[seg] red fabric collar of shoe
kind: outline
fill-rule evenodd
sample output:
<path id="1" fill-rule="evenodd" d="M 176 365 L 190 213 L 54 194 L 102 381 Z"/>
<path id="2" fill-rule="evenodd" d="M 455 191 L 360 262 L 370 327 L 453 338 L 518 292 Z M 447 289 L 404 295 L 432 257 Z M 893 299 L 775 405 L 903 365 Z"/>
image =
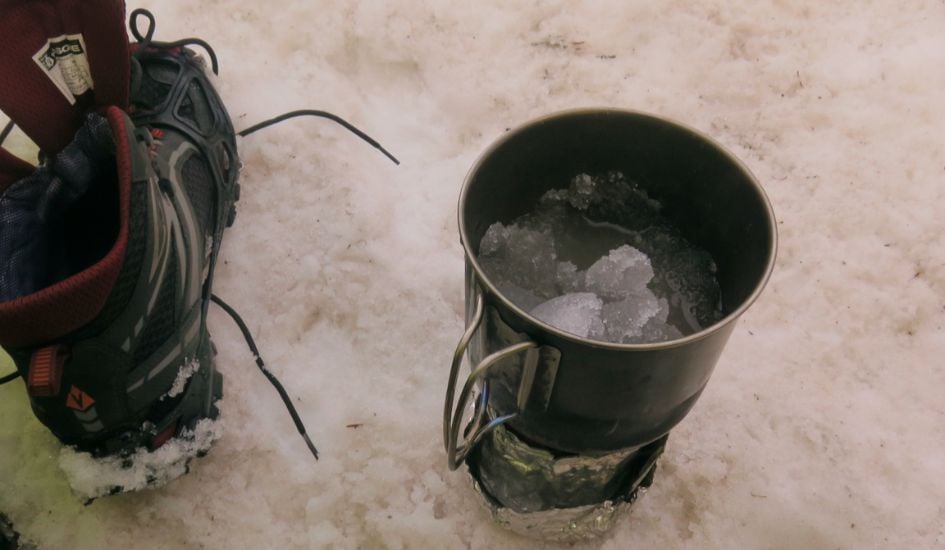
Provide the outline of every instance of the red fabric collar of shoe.
<path id="1" fill-rule="evenodd" d="M 130 51 L 125 26 L 124 1 L 117 0 L 0 0 L 0 108 L 47 154 L 54 155 L 70 142 L 81 125 L 84 113 L 90 109 L 113 105 L 125 109 L 128 104 L 130 80 Z"/>

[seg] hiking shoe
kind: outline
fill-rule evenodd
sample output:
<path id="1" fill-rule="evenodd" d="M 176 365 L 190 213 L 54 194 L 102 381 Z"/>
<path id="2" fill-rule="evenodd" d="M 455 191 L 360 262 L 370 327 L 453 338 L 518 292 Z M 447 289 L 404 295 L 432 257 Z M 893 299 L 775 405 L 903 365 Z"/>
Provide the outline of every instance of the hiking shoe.
<path id="1" fill-rule="evenodd" d="M 0 149 L 0 344 L 13 358 L 27 388 L 35 415 L 63 442 L 85 453 L 64 453 L 59 457 L 76 493 L 87 498 L 161 484 L 187 472 L 190 458 L 204 454 L 215 438 L 216 401 L 222 396 L 222 376 L 213 368 L 215 351 L 205 324 L 211 300 L 237 322 L 258 367 L 278 393 L 305 444 L 316 461 L 319 454 L 287 392 L 262 359 L 248 327 L 234 308 L 212 293 L 212 281 L 224 229 L 233 223 L 239 194 L 239 162 L 232 122 L 208 77 L 207 66 L 189 47 L 201 47 L 217 73 L 217 56 L 203 40 L 154 41 L 155 17 L 141 8 L 132 12 L 130 28 L 137 43 L 129 44 L 124 29 L 124 9 L 121 0 L 50 0 L 40 3 L 0 0 L 0 109 L 40 147 L 41 164 L 33 166 Z M 320 117 L 340 124 L 399 165 L 399 161 L 375 140 L 339 116 L 326 111 L 306 109 L 284 113 L 238 132 L 244 137 L 294 117 Z M 150 23 L 143 35 L 136 24 L 142 16 Z M 0 374 L 0 385 L 18 377 Z M 10 128 L 0 129 L 0 144 Z"/>
<path id="2" fill-rule="evenodd" d="M 130 46 L 125 32 L 123 2 L 59 0 L 62 10 L 48 10 L 38 4 L 0 0 L 0 75 L 0 99 L 0 108 L 41 147 L 41 164 L 34 168 L 0 149 L 0 344 L 12 357 L 25 380 L 34 414 L 64 443 L 98 457 L 114 455 L 129 457 L 142 448 L 154 450 L 174 437 L 193 440 L 197 423 L 219 414 L 214 404 L 222 395 L 222 375 L 214 369 L 214 349 L 206 325 L 212 282 L 224 228 L 234 220 L 239 163 L 232 123 L 203 66 L 186 44 L 153 42 L 153 20 L 147 36 Z M 204 453 L 211 440 L 189 448 L 195 454 Z"/>

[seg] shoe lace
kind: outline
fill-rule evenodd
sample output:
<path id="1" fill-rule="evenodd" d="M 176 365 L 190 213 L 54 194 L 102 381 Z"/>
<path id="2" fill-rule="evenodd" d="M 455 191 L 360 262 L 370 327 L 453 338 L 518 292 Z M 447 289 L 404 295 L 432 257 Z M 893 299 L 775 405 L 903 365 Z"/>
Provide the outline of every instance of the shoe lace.
<path id="1" fill-rule="evenodd" d="M 237 133 L 240 137 L 244 137 L 271 126 L 292 118 L 306 116 L 310 116 L 324 118 L 334 121 L 380 151 L 398 166 L 401 162 L 375 140 L 351 124 L 340 117 L 329 112 L 317 110 L 309 110 L 307 109 L 288 112 L 266 120 L 256 124 Z"/>
<path id="2" fill-rule="evenodd" d="M 138 48 L 133 55 L 137 58 L 142 52 L 151 47 L 166 49 L 170 49 L 194 45 L 199 46 L 206 51 L 211 61 L 211 67 L 214 74 L 219 74 L 219 66 L 217 57 L 215 52 L 209 44 L 203 40 L 198 38 L 186 38 L 171 42 L 161 42 L 152 40 L 156 29 L 156 19 L 150 11 L 141 8 L 133 10 L 129 18 L 129 26 L 132 34 L 138 42 Z M 148 20 L 148 27 L 146 33 L 142 35 L 138 26 L 138 19 L 141 15 Z"/>
<path id="3" fill-rule="evenodd" d="M 259 369 L 276 389 L 288 410 L 299 433 L 317 461 L 319 457 L 318 451 L 307 434 L 306 429 L 289 396 L 281 383 L 273 373 L 267 369 L 256 344 L 248 327 L 239 314 L 229 305 L 215 294 L 211 294 L 211 301 L 218 306 L 232 318 L 243 335 Z"/>
<path id="4" fill-rule="evenodd" d="M 208 43 L 198 38 L 187 38 L 171 42 L 160 42 L 153 40 L 156 27 L 156 19 L 150 11 L 142 8 L 133 10 L 129 19 L 129 26 L 132 34 L 138 42 L 138 47 L 133 56 L 136 62 L 132 64 L 132 89 L 136 88 L 136 83 L 140 77 L 141 66 L 136 59 L 146 50 L 151 47 L 169 49 L 192 45 L 197 45 L 204 49 L 210 57 L 213 74 L 219 74 L 219 68 L 218 59 L 214 50 Z M 288 119 L 305 116 L 319 117 L 334 121 L 381 152 L 396 164 L 401 164 L 396 158 L 375 140 L 353 125 L 342 118 L 329 112 L 318 110 L 307 109 L 288 112 L 256 124 L 237 133 L 242 138 L 263 129 L 279 123 Z M 148 21 L 147 31 L 142 35 L 138 26 L 138 17 L 145 17 Z"/>

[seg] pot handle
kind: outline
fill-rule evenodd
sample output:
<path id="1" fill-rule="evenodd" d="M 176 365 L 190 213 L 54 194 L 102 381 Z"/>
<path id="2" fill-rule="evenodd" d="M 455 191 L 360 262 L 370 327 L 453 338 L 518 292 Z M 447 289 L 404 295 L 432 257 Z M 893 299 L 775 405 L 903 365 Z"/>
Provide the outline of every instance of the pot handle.
<path id="1" fill-rule="evenodd" d="M 455 389 L 461 364 L 469 343 L 482 321 L 484 314 L 484 302 L 482 293 L 477 286 L 473 315 L 454 352 L 446 395 L 443 420 L 443 434 L 449 469 L 456 470 L 479 441 L 496 427 L 515 417 L 518 413 L 512 413 L 487 421 L 486 407 L 489 399 L 488 382 L 483 382 L 482 389 L 477 399 L 474 416 L 464 431 L 464 442 L 459 444 L 459 432 L 464 410 L 467 406 L 476 382 L 485 376 L 489 370 L 504 359 L 522 351 L 528 351 L 533 356 L 526 360 L 526 372 L 524 378 L 532 378 L 537 364 L 538 356 L 538 344 L 531 339 L 508 346 L 485 357 L 472 369 L 460 393 L 458 402 L 454 410 Z"/>

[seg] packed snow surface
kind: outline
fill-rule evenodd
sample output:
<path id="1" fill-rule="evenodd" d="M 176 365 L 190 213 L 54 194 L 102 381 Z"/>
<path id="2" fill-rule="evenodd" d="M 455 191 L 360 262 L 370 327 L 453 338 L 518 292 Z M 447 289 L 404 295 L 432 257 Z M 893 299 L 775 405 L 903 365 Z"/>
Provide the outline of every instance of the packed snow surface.
<path id="1" fill-rule="evenodd" d="M 128 456 L 96 458 L 88 453 L 77 451 L 69 447 L 62 447 L 59 457 L 59 466 L 67 477 L 74 494 L 79 498 L 86 501 L 114 493 L 162 487 L 171 481 L 186 473 L 193 459 L 210 448 L 221 435 L 218 423 L 208 418 L 197 422 L 193 430 L 185 430 L 177 437 L 171 439 L 153 452 L 141 447 Z"/>
<path id="2" fill-rule="evenodd" d="M 455 220 L 461 181 L 479 154 L 508 128 L 562 108 L 608 106 L 642 110 L 679 120 L 715 138 L 739 157 L 764 185 L 777 215 L 780 241 L 777 265 L 764 295 L 737 323 L 704 393 L 689 416 L 673 431 L 652 487 L 605 540 L 573 548 L 933 548 L 945 546 L 945 368 L 945 152 L 945 4 L 937 0 L 862 2 L 708 0 L 655 2 L 605 0 L 314 2 L 133 0 L 127 8 L 149 7 L 157 17 L 156 41 L 198 36 L 212 44 L 220 59 L 219 87 L 238 129 L 294 108 L 327 108 L 359 126 L 401 158 L 399 167 L 337 126 L 316 119 L 286 122 L 240 141 L 242 195 L 235 225 L 225 235 L 213 289 L 244 316 L 270 369 L 282 378 L 322 455 L 316 464 L 229 318 L 212 308 L 209 321 L 225 382 L 221 437 L 187 474 L 159 489 L 99 498 L 87 507 L 73 494 L 58 463 L 62 445 L 33 417 L 20 380 L 0 387 L 0 510 L 39 548 L 478 548 L 541 548 L 492 524 L 462 472 L 448 472 L 440 438 L 443 399 L 451 355 L 463 328 L 464 261 Z M 19 153 L 28 149 L 17 131 L 9 143 Z"/>

